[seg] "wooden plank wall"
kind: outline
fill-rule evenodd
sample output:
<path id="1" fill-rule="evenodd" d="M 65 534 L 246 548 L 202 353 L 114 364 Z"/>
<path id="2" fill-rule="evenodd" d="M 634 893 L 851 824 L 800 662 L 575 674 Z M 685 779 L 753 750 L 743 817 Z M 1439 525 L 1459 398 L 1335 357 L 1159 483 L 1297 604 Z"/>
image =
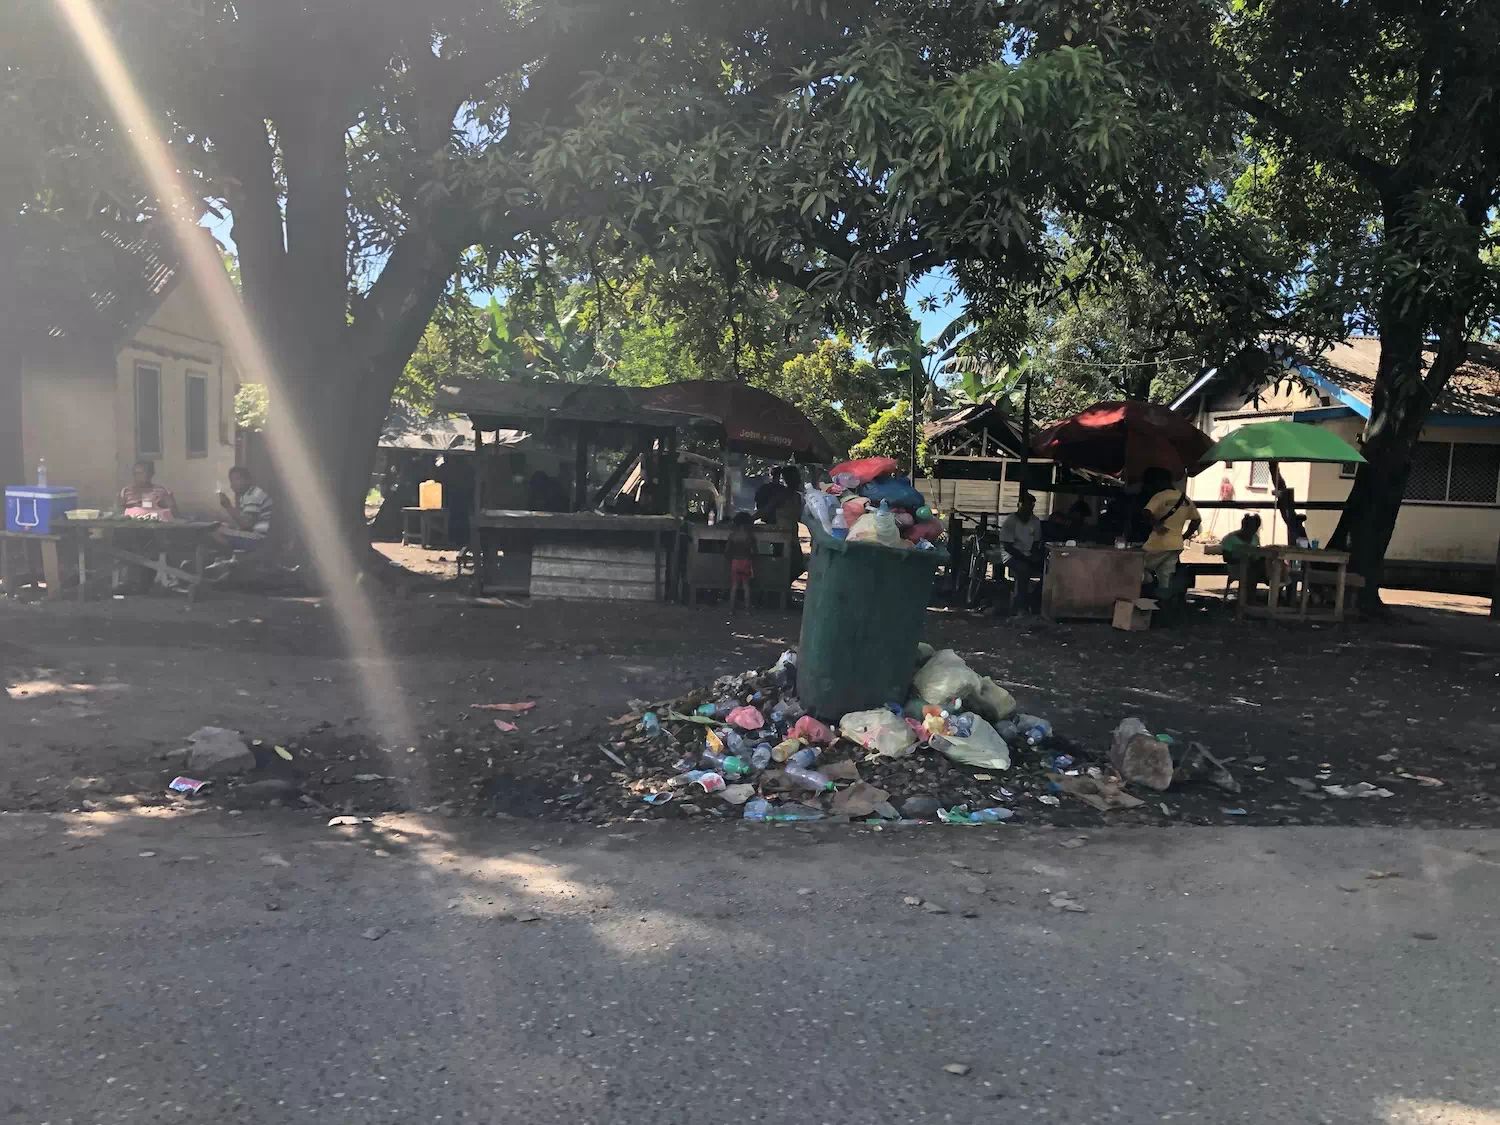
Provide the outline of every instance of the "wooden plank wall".
<path id="1" fill-rule="evenodd" d="M 531 559 L 531 596 L 578 600 L 622 600 L 655 601 L 662 597 L 655 557 L 651 548 L 611 544 L 599 545 L 562 540 L 535 543 Z"/>
<path id="2" fill-rule="evenodd" d="M 929 506 L 944 513 L 956 511 L 973 514 L 1007 514 L 1016 510 L 1020 489 L 1020 482 L 921 478 L 914 482 L 915 486 L 927 498 Z M 1044 517 L 1050 512 L 1051 493 L 1037 493 L 1037 514 Z"/>

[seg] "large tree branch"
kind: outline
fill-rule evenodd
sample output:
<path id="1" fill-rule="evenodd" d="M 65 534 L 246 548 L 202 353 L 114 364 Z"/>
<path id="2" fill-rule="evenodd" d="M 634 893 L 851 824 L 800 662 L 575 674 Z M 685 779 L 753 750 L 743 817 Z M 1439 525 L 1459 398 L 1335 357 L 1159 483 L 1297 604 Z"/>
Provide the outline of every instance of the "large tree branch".
<path id="1" fill-rule="evenodd" d="M 1226 95 L 1232 103 L 1265 126 L 1278 132 L 1302 147 L 1325 155 L 1343 164 L 1377 191 L 1385 191 L 1395 176 L 1395 169 L 1359 150 L 1343 138 L 1344 131 L 1341 125 L 1320 115 L 1298 116 L 1284 110 L 1262 97 L 1241 89 L 1231 88 Z"/>

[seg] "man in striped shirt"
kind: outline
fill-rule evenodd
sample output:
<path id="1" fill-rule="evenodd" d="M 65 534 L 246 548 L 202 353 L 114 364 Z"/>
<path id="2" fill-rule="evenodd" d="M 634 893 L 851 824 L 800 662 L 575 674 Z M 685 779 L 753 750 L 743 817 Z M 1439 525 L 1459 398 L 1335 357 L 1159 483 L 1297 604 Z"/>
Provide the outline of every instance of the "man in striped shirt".
<path id="1" fill-rule="evenodd" d="M 229 480 L 233 498 L 220 493 L 219 497 L 226 519 L 215 533 L 215 537 L 219 542 L 236 550 L 251 550 L 265 541 L 269 534 L 273 506 L 270 496 L 254 482 L 249 471 L 241 466 L 236 466 L 229 471 Z"/>

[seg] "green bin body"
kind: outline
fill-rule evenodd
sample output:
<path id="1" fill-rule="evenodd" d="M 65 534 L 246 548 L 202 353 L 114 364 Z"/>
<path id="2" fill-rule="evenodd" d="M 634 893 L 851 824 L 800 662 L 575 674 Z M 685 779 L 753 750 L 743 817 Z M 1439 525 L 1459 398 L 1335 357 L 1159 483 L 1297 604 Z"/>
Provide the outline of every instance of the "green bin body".
<path id="1" fill-rule="evenodd" d="M 921 641 L 936 568 L 946 557 L 942 550 L 901 550 L 832 538 L 819 526 L 811 526 L 813 545 L 800 635 L 797 670 L 798 699 L 810 714 L 833 721 L 850 712 L 879 708 L 891 702 L 905 703 L 915 667 L 917 643 Z"/>

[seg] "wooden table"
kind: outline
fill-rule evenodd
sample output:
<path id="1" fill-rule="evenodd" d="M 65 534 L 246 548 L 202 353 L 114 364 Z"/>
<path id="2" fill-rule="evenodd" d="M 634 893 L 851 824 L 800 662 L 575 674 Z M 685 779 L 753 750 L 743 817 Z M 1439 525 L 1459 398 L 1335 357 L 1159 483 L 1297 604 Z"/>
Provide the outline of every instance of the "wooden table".
<path id="1" fill-rule="evenodd" d="M 441 546 L 446 547 L 450 544 L 449 511 L 445 508 L 402 507 L 403 525 L 401 543 L 405 546 L 416 540 L 424 549 L 433 549 L 439 546 L 437 539 L 441 535 Z"/>
<path id="2" fill-rule="evenodd" d="M 10 594 L 23 579 L 36 577 L 37 571 L 32 570 L 30 544 L 35 543 L 39 549 L 41 575 L 46 584 L 48 600 L 54 600 L 63 597 L 63 590 L 60 548 L 62 536 L 58 534 L 41 534 L 0 530 L 0 588 Z M 18 568 L 12 563 L 17 552 L 22 558 Z"/>
<path id="3" fill-rule="evenodd" d="M 1116 600 L 1139 598 L 1144 574 L 1144 551 L 1107 546 L 1050 544 L 1047 551 L 1042 582 L 1041 616 L 1051 619 L 1063 618 L 1112 619 Z"/>
<path id="4" fill-rule="evenodd" d="M 1240 567 L 1240 590 L 1236 617 L 1256 616 L 1272 620 L 1321 621 L 1341 623 L 1345 618 L 1345 597 L 1348 578 L 1347 570 L 1351 555 L 1345 552 L 1290 546 L 1270 546 L 1257 549 L 1250 557 L 1265 560 L 1268 591 L 1265 605 L 1252 603 L 1252 583 L 1245 581 L 1245 566 Z M 1312 584 L 1306 580 L 1306 574 L 1314 566 L 1333 568 L 1333 606 L 1329 610 L 1309 608 L 1309 598 Z M 1287 589 L 1293 595 L 1288 605 L 1281 605 L 1281 594 Z M 1291 564 L 1300 564 L 1300 575 Z"/>
<path id="5" fill-rule="evenodd" d="M 155 572 L 156 580 L 166 586 L 165 578 L 169 577 L 186 586 L 190 603 L 195 600 L 203 581 L 206 551 L 211 533 L 221 525 L 217 521 L 149 520 L 120 517 L 103 517 L 90 520 L 67 520 L 61 529 L 76 541 L 80 602 L 87 598 L 91 573 L 100 569 L 98 563 L 100 555 L 111 561 L 110 572 L 120 563 L 143 567 Z M 150 536 L 154 557 L 120 547 L 115 540 L 122 531 L 128 536 Z M 186 552 L 193 554 L 194 564 L 191 571 L 170 565 L 166 560 L 168 555 L 180 555 Z"/>

